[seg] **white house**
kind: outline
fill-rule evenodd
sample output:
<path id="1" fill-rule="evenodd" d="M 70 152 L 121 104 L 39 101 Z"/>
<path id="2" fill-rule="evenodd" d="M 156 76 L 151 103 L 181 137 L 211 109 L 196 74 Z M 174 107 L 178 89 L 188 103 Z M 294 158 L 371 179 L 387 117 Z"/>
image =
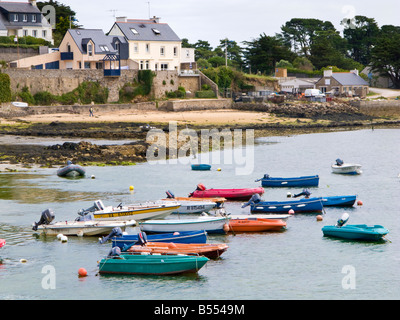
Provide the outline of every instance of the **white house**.
<path id="1" fill-rule="evenodd" d="M 161 70 L 175 70 L 179 71 L 180 67 L 182 51 L 181 40 L 171 28 L 168 24 L 159 22 L 159 18 L 154 18 L 147 20 L 128 19 L 124 17 L 119 17 L 107 35 L 113 36 L 122 36 L 129 42 L 129 59 L 135 61 L 138 65 L 140 70 L 145 69 L 149 69 L 154 71 Z"/>
<path id="2" fill-rule="evenodd" d="M 281 91 L 282 91 L 295 94 L 304 92 L 307 89 L 314 89 L 315 87 L 315 82 L 319 79 L 312 79 L 304 78 L 306 79 L 299 78 L 296 78 L 292 79 L 280 82 Z"/>

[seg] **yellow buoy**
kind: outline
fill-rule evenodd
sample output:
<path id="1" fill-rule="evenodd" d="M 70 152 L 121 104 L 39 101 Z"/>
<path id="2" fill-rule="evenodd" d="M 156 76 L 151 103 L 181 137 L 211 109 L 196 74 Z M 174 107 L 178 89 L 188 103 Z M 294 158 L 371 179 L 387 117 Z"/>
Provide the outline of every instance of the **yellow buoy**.
<path id="1" fill-rule="evenodd" d="M 22 263 L 26 263 L 28 261 L 25 259 L 20 259 L 21 264 Z"/>
<path id="2" fill-rule="evenodd" d="M 134 186 L 131 185 L 129 188 L 131 191 L 134 190 Z"/>
<path id="3" fill-rule="evenodd" d="M 217 171 L 221 171 L 221 168 L 218 168 Z"/>

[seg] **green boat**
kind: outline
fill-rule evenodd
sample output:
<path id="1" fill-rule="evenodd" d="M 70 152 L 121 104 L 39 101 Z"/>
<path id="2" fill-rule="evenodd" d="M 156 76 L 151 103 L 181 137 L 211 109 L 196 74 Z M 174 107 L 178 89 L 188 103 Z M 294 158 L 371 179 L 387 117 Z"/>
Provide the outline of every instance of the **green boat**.
<path id="1" fill-rule="evenodd" d="M 185 273 L 197 273 L 209 260 L 208 258 L 200 256 L 174 255 L 130 255 L 121 255 L 114 257 L 108 257 L 100 261 L 99 266 L 99 274 L 122 274 L 145 275 L 169 275 Z"/>

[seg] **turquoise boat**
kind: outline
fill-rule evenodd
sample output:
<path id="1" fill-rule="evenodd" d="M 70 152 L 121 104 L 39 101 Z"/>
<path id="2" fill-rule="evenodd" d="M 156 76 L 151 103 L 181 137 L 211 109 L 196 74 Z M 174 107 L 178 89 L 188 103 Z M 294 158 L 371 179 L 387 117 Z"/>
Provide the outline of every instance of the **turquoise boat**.
<path id="1" fill-rule="evenodd" d="M 350 240 L 373 241 L 380 241 L 385 235 L 389 233 L 387 229 L 380 225 L 368 226 L 364 224 L 356 225 L 345 225 L 349 219 L 349 215 L 346 213 L 344 213 L 335 226 L 326 226 L 322 228 L 323 236 L 345 239 Z"/>
<path id="2" fill-rule="evenodd" d="M 191 167 L 192 170 L 199 171 L 207 171 L 211 169 L 211 165 L 205 164 L 192 164 Z"/>
<path id="3" fill-rule="evenodd" d="M 186 273 L 196 273 L 210 260 L 203 256 L 173 255 L 134 255 L 130 254 L 128 255 L 120 255 L 106 258 L 101 260 L 99 264 L 99 274 L 115 274 L 138 275 L 172 275 Z"/>

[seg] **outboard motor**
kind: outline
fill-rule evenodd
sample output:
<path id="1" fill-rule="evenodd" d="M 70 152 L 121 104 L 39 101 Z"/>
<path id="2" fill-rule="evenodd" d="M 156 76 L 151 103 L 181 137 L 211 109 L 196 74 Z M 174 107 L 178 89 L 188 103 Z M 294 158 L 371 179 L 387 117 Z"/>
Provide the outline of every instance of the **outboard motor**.
<path id="1" fill-rule="evenodd" d="M 254 194 L 247 203 L 242 206 L 242 208 L 244 208 L 250 205 L 258 203 L 261 201 L 261 198 L 259 194 Z"/>
<path id="2" fill-rule="evenodd" d="M 82 216 L 86 216 L 88 214 L 93 212 L 98 211 L 104 210 L 104 205 L 101 200 L 96 200 L 92 206 L 87 209 L 81 209 L 78 211 L 78 215 Z"/>
<path id="3" fill-rule="evenodd" d="M 349 217 L 348 213 L 344 213 L 341 218 L 341 219 L 338 220 L 336 226 L 337 227 L 341 227 L 345 225 L 349 219 Z"/>
<path id="4" fill-rule="evenodd" d="M 51 210 L 53 209 L 46 209 L 46 210 L 42 212 L 40 220 L 36 223 L 35 221 L 33 228 L 31 228 L 35 231 L 37 230 L 39 225 L 47 225 L 51 223 L 54 220 L 55 216 L 53 211 Z"/>
<path id="5" fill-rule="evenodd" d="M 138 234 L 138 241 L 133 245 L 138 245 L 145 246 L 147 242 L 147 236 L 145 232 L 141 232 L 139 233 Z"/>
<path id="6" fill-rule="evenodd" d="M 269 174 L 265 174 L 263 177 L 263 178 L 255 180 L 255 182 L 261 181 L 261 180 L 265 179 L 269 179 L 270 175 L 269 177 Z"/>
<path id="7" fill-rule="evenodd" d="M 119 257 L 121 253 L 121 249 L 117 246 L 115 247 L 113 247 L 108 254 L 107 258 L 110 258 Z"/>
<path id="8" fill-rule="evenodd" d="M 101 237 L 103 238 L 99 240 L 100 245 L 101 244 L 103 244 L 109 240 L 110 238 L 115 237 L 120 237 L 124 234 L 123 233 L 120 227 L 114 227 L 111 232 L 108 236 L 104 237 Z"/>
<path id="9" fill-rule="evenodd" d="M 295 198 L 302 196 L 304 196 L 306 199 L 310 197 L 311 193 L 308 189 L 302 189 L 304 190 L 300 193 L 293 196 Z"/>
<path id="10" fill-rule="evenodd" d="M 166 190 L 167 198 L 171 199 L 170 198 L 172 199 L 175 198 L 174 194 L 169 190 L 167 192 Z"/>
<path id="11" fill-rule="evenodd" d="M 344 162 L 343 160 L 338 158 L 337 160 L 336 158 L 336 164 L 337 166 L 341 166 L 345 163 Z"/>

